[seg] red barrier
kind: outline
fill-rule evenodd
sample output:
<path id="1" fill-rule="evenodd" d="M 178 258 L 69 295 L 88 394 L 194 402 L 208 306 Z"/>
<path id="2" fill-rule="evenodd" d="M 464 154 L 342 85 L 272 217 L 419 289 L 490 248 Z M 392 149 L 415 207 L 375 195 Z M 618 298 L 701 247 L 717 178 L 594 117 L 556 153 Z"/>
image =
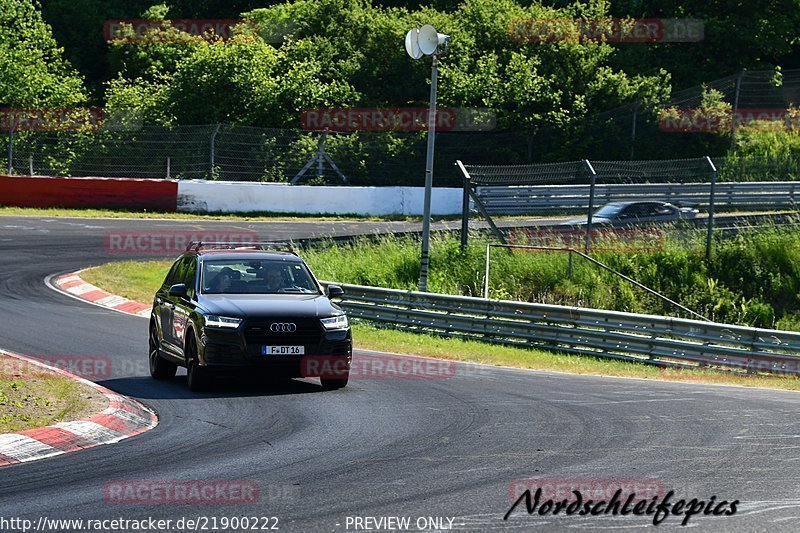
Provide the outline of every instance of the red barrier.
<path id="1" fill-rule="evenodd" d="M 156 211 L 175 211 L 177 207 L 177 182 L 168 180 L 120 178 L 70 178 L 7 176 L 0 176 L 0 205 L 28 207 L 112 208 L 125 209 L 144 209 Z"/>

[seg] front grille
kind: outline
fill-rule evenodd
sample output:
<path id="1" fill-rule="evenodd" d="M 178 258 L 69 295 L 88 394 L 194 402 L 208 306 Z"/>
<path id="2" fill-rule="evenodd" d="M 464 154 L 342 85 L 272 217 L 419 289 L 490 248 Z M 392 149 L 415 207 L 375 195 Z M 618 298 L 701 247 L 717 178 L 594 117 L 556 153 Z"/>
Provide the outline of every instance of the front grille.
<path id="1" fill-rule="evenodd" d="M 246 321 L 244 333 L 247 345 L 314 345 L 320 343 L 324 336 L 324 330 L 318 319 L 294 318 L 276 318 L 272 319 L 255 319 Z M 293 332 L 274 332 L 270 330 L 270 325 L 274 323 L 293 323 L 298 328 Z"/>

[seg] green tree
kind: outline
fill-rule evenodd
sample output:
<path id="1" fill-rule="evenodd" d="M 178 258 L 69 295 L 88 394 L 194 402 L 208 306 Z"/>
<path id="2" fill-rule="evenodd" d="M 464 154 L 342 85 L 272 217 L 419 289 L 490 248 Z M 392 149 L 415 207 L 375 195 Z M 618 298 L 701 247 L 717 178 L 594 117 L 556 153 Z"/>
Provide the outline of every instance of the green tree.
<path id="1" fill-rule="evenodd" d="M 358 105 L 363 106 L 426 105 L 429 59 L 413 61 L 404 54 L 403 39 L 407 30 L 427 22 L 453 37 L 450 51 L 442 58 L 440 104 L 446 106 L 488 107 L 496 110 L 501 128 L 527 128 L 540 124 L 567 124 L 599 109 L 666 93 L 667 75 L 630 75 L 609 66 L 615 49 L 606 43 L 544 43 L 515 40 L 509 30 L 516 19 L 598 17 L 607 13 L 608 5 L 602 2 L 556 9 L 537 4 L 525 8 L 513 0 L 467 0 L 452 13 L 426 8 L 411 13 L 405 9 L 376 7 L 363 0 L 298 0 L 244 14 L 253 25 L 242 28 L 242 35 L 235 41 L 211 43 L 189 39 L 180 43 L 122 44 L 121 79 L 163 81 L 169 98 L 164 113 L 172 112 L 178 122 L 199 120 L 197 104 L 201 102 L 207 118 L 224 119 L 253 125 L 282 127 L 298 123 L 286 113 L 298 113 L 306 106 Z M 109 100 L 115 100 L 114 91 L 127 84 L 119 81 L 112 85 Z"/>
<path id="2" fill-rule="evenodd" d="M 682 89 L 727 76 L 744 68 L 752 70 L 800 63 L 800 35 L 797 30 L 800 25 L 800 0 L 762 0 L 757 3 L 734 0 L 620 0 L 612 3 L 611 15 L 650 18 L 692 18 L 702 20 L 705 28 L 702 42 L 646 43 L 624 43 L 617 45 L 620 51 L 615 64 L 627 70 L 651 73 L 662 67 L 671 73 L 676 87 Z"/>
<path id="3" fill-rule="evenodd" d="M 37 5 L 31 0 L 0 0 L 0 75 L 0 107 L 66 107 L 86 103 L 86 94 L 82 79 L 63 57 L 63 50 L 57 46 L 49 26 L 43 21 Z"/>

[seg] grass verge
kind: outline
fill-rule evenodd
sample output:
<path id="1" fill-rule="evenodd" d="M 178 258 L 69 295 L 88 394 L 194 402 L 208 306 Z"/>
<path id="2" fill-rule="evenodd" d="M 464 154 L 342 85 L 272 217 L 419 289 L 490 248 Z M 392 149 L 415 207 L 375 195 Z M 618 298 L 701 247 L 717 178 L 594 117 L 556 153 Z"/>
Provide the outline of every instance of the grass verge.
<path id="1" fill-rule="evenodd" d="M 82 279 L 113 294 L 119 295 L 132 300 L 148 304 L 152 302 L 155 293 L 161 285 L 173 261 L 167 261 L 124 261 L 110 263 L 83 271 L 80 275 Z"/>
<path id="2" fill-rule="evenodd" d="M 0 434 L 25 430 L 57 423 L 81 419 L 105 408 L 106 402 L 105 396 L 97 390 L 58 374 L 9 356 L 0 354 Z"/>
<path id="3" fill-rule="evenodd" d="M 795 390 L 800 390 L 800 379 L 792 377 L 778 377 L 748 376 L 701 370 L 664 369 L 644 364 L 608 359 L 569 355 L 537 349 L 527 349 L 483 343 L 475 341 L 441 337 L 376 327 L 363 323 L 356 323 L 353 328 L 354 344 L 358 348 L 512 367 L 572 373 L 702 383 L 720 384 Z M 108 264 L 86 270 L 80 275 L 83 279 L 112 293 L 143 302 L 150 302 L 170 266 L 170 261 L 152 261 L 142 262 L 126 261 Z"/>
<path id="4" fill-rule="evenodd" d="M 97 218 L 128 218 L 151 219 L 200 220 L 229 221 L 276 221 L 285 220 L 344 221 L 421 221 L 421 217 L 400 215 L 392 216 L 321 215 L 294 213 L 248 212 L 231 214 L 225 213 L 190 213 L 147 211 L 137 211 L 110 209 L 70 208 L 28 208 L 9 206 L 0 206 L 0 216 L 35 216 L 58 217 Z M 460 219 L 460 215 L 450 217 L 434 217 L 434 220 L 453 220 Z"/>

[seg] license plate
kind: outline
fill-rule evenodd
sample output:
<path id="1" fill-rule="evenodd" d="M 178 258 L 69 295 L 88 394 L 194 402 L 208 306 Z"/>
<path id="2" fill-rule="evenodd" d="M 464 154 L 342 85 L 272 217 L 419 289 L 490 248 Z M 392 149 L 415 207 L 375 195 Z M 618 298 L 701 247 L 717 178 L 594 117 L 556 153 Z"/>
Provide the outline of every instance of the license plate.
<path id="1" fill-rule="evenodd" d="M 304 355 L 304 346 L 262 346 L 262 355 Z"/>

